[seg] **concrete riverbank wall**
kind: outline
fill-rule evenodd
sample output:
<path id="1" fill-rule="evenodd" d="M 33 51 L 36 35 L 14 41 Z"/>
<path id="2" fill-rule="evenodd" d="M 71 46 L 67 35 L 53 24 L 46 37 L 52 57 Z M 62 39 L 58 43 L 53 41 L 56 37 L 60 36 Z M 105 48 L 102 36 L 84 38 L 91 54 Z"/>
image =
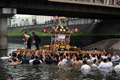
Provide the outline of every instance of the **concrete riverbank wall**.
<path id="1" fill-rule="evenodd" d="M 104 36 L 100 35 L 102 36 L 71 36 L 70 40 L 70 44 L 71 46 L 84 47 L 95 43 L 102 40 L 111 39 L 115 39 L 113 38 L 117 39 L 115 38 L 119 39 L 120 37 L 120 36 L 110 35 L 112 36 Z M 12 37 L 8 37 L 8 42 L 13 43 L 19 43 L 23 44 L 23 38 L 20 36 L 16 36 Z M 41 40 L 40 46 L 41 44 L 41 46 L 46 45 L 50 45 L 51 43 L 51 36 L 40 36 Z"/>

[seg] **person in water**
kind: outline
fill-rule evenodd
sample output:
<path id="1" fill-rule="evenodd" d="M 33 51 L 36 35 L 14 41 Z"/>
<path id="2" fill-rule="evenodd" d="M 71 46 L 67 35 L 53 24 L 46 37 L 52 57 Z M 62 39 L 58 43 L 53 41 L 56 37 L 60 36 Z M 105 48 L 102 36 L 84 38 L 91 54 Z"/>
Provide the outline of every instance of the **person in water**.
<path id="1" fill-rule="evenodd" d="M 22 63 L 22 61 L 17 61 L 16 59 L 12 59 L 12 63 L 11 61 L 10 65 L 15 66 Z"/>
<path id="2" fill-rule="evenodd" d="M 13 77 L 12 76 L 8 76 L 7 80 L 13 80 Z"/>
<path id="3" fill-rule="evenodd" d="M 112 61 L 111 63 L 111 58 L 109 57 L 107 58 L 108 62 L 107 62 L 110 66 L 111 68 L 113 65 Z"/>
<path id="4" fill-rule="evenodd" d="M 80 67 L 81 63 L 79 62 L 79 58 L 77 57 L 73 63 L 74 66 L 79 67 Z"/>
<path id="5" fill-rule="evenodd" d="M 65 61 L 64 63 L 61 57 L 60 59 L 60 63 L 59 61 L 58 66 L 62 66 L 66 65 Z"/>
<path id="6" fill-rule="evenodd" d="M 34 59 L 33 64 L 38 65 L 36 64 L 40 64 L 40 61 L 39 61 L 37 56 L 35 56 L 35 61 Z"/>
<path id="7" fill-rule="evenodd" d="M 114 68 L 115 71 L 119 70 L 120 72 L 120 63 L 119 65 L 120 62 L 118 61 L 116 61 L 116 66 Z"/>
<path id="8" fill-rule="evenodd" d="M 92 66 L 93 68 L 97 68 L 97 62 L 96 58 L 93 62 Z"/>
<path id="9" fill-rule="evenodd" d="M 34 32 L 32 32 L 33 38 L 34 36 L 34 41 L 36 48 L 36 50 L 39 50 L 39 45 L 41 41 L 40 37 Z"/>
<path id="10" fill-rule="evenodd" d="M 107 59 L 104 59 L 102 63 L 99 64 L 98 69 L 109 69 L 110 67 L 111 66 L 107 63 Z"/>
<path id="11" fill-rule="evenodd" d="M 87 71 L 85 70 L 91 70 L 91 68 L 88 64 L 87 66 L 87 61 L 85 60 L 84 59 L 83 64 L 81 68 L 81 70 L 85 71 L 83 70 Z"/>
<path id="12" fill-rule="evenodd" d="M 23 34 L 22 36 L 24 39 L 24 43 L 27 44 L 27 49 L 31 49 L 32 44 L 32 40 L 31 36 L 27 34 Z"/>
<path id="13" fill-rule="evenodd" d="M 68 60 L 67 60 L 65 55 L 63 55 L 63 60 L 62 60 L 66 65 L 68 62 Z"/>
<path id="14" fill-rule="evenodd" d="M 115 51 L 111 59 L 115 61 L 118 61 L 120 58 L 116 53 Z"/>
<path id="15" fill-rule="evenodd" d="M 113 64 L 113 62 L 111 62 L 111 57 L 116 56 L 114 55 L 110 55 L 110 57 L 107 57 L 107 59 L 103 57 L 105 56 L 109 56 L 109 53 L 108 55 L 106 54 L 104 55 L 104 53 L 102 53 L 103 55 L 93 54 L 95 55 L 84 53 L 74 53 L 74 52 L 67 54 L 69 53 L 63 52 L 65 53 L 61 52 L 54 52 L 56 53 L 48 52 L 40 51 L 40 52 L 36 50 L 35 51 L 23 50 L 25 51 L 21 50 L 17 50 L 19 51 L 15 51 L 11 53 L 10 57 L 14 58 L 13 59 L 11 63 L 9 64 L 12 65 L 16 65 L 20 64 L 20 61 L 23 61 L 21 62 L 27 64 L 25 60 L 27 60 L 25 59 L 29 60 L 29 64 L 34 64 L 32 65 L 37 64 L 39 64 L 43 62 L 43 63 L 50 64 L 55 63 L 59 65 L 57 66 L 71 65 L 72 62 L 74 66 L 75 65 L 82 65 L 81 70 L 81 71 L 86 72 L 90 71 L 91 69 L 91 67 L 96 66 L 94 67 L 98 66 L 96 64 L 100 65 L 97 68 L 101 71 L 111 70 L 110 66 L 114 65 Z M 119 71 L 120 67 L 119 63 L 116 63 L 115 69 L 118 71 Z M 88 62 L 89 59 L 91 61 L 92 59 L 94 64 L 90 67 L 91 63 L 90 61 L 90 64 L 88 64 L 89 60 Z M 7 56 L 6 54 L 5 56 Z M 36 58 L 37 57 L 39 58 Z M 20 60 L 17 60 L 18 59 Z M 33 62 L 34 60 L 34 63 Z"/>

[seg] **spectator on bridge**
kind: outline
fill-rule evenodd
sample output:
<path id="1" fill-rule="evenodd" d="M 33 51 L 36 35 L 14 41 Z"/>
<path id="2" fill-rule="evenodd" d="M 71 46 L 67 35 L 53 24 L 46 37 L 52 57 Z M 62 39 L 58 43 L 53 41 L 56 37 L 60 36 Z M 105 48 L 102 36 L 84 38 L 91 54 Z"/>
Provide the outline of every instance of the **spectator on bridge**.
<path id="1" fill-rule="evenodd" d="M 101 3 L 104 4 L 104 1 L 106 0 L 101 0 Z"/>
<path id="2" fill-rule="evenodd" d="M 114 0 L 113 4 L 114 2 L 114 5 L 117 5 L 118 0 Z"/>
<path id="3" fill-rule="evenodd" d="M 35 32 L 32 32 L 32 34 L 34 38 L 33 44 L 34 43 L 35 43 L 36 49 L 37 50 L 39 50 L 39 45 L 41 41 L 40 37 L 38 35 L 37 36 Z"/>
<path id="4" fill-rule="evenodd" d="M 110 0 L 106 0 L 106 4 L 110 5 Z"/>
<path id="5" fill-rule="evenodd" d="M 109 4 L 112 5 L 112 0 L 109 0 Z"/>

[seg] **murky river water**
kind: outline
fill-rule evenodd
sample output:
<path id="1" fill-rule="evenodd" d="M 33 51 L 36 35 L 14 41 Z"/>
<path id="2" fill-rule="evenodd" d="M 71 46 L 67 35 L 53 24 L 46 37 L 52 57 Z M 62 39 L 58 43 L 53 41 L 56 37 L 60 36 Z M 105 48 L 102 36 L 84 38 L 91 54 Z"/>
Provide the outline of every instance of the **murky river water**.
<path id="1" fill-rule="evenodd" d="M 87 74 L 82 73 L 80 69 L 81 68 L 75 68 L 71 66 L 67 66 L 63 68 L 59 68 L 58 69 L 57 64 L 47 65 L 48 64 L 43 64 L 35 66 L 27 65 L 29 64 L 23 65 L 23 64 L 16 66 L 10 66 L 8 61 L 4 61 L 0 60 L 0 80 L 6 80 L 6 78 L 8 75 L 12 75 L 14 78 L 14 80 L 54 80 L 52 79 L 56 80 L 60 79 L 65 80 L 120 80 L 120 74 L 115 72 L 114 70 L 113 70 L 109 72 L 101 72 L 98 70 L 94 70 L 94 69 L 90 72 Z M 1 50 L 0 52 L 0 56 L 2 56 L 4 54 L 8 54 L 14 50 L 16 50 L 18 48 L 25 48 L 25 46 L 21 44 L 13 44 L 9 43 L 8 46 L 8 51 L 4 50 Z"/>

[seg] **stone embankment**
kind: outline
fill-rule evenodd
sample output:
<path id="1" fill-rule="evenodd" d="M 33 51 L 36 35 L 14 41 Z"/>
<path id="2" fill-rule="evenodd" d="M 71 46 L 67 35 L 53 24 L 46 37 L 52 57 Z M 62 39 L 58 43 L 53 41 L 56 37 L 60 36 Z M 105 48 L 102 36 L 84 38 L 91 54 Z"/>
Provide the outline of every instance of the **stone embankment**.
<path id="1" fill-rule="evenodd" d="M 119 51 L 120 49 L 120 39 L 116 38 L 118 39 L 108 39 L 97 42 L 93 44 L 89 45 L 83 48 L 88 49 L 92 49 L 96 48 L 100 50 L 105 50 L 103 49 L 110 50 L 115 50 Z"/>

